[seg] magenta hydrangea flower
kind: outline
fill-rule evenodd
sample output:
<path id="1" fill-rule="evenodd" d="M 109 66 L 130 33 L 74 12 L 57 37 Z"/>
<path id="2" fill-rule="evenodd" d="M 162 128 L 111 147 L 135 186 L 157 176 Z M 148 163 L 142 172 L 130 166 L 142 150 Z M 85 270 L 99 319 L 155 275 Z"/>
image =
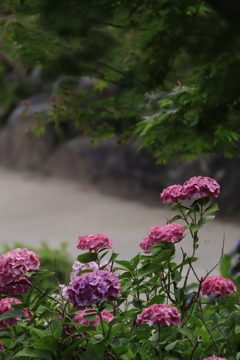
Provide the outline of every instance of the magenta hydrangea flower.
<path id="1" fill-rule="evenodd" d="M 25 277 L 21 275 L 16 278 L 15 277 L 15 282 L 2 286 L 0 284 L 0 295 L 22 295 L 28 292 L 30 288 L 29 286 L 24 284 L 25 283 L 31 284 L 30 283 L 30 281 Z M 21 282 L 22 283 L 17 283 L 19 282 Z M 16 281 L 17 279 L 17 282 Z"/>
<path id="2" fill-rule="evenodd" d="M 153 243 L 153 239 L 149 237 L 146 237 L 140 242 L 140 246 L 145 253 L 151 253 L 151 246 L 152 248 L 154 241 Z"/>
<path id="3" fill-rule="evenodd" d="M 203 360 L 228 360 L 225 358 L 217 357 L 213 356 L 213 357 L 204 358 Z"/>
<path id="4" fill-rule="evenodd" d="M 187 193 L 187 199 L 194 198 L 215 197 L 219 197 L 218 196 L 220 192 L 220 186 L 214 179 L 207 177 L 197 176 L 199 177 L 193 177 L 189 180 L 184 183 L 183 185 Z"/>
<path id="5" fill-rule="evenodd" d="M 96 252 L 105 248 L 112 248 L 112 240 L 110 239 L 106 236 L 102 234 L 88 234 L 90 235 L 86 235 L 78 237 L 77 245 L 77 249 L 81 250 L 96 251 Z"/>
<path id="6" fill-rule="evenodd" d="M 4 345 L 2 341 L 0 341 L 0 351 L 3 351 L 4 349 Z"/>
<path id="7" fill-rule="evenodd" d="M 164 204 L 165 203 L 172 202 L 176 202 L 179 200 L 183 200 L 187 199 L 188 195 L 186 190 L 184 186 L 180 185 L 172 185 L 163 190 L 160 196 Z"/>
<path id="8" fill-rule="evenodd" d="M 17 299 L 13 298 L 5 298 L 1 300 L 0 301 L 0 315 L 10 310 L 13 310 L 13 308 L 10 304 L 9 302 L 17 303 L 21 303 L 22 302 Z M 0 328 L 3 329 L 7 328 L 8 325 L 13 327 L 14 326 L 16 325 L 17 321 L 21 319 L 20 317 L 15 317 L 1 321 L 0 322 Z M 26 317 L 30 316 L 26 309 L 21 309 L 25 314 Z"/>
<path id="9" fill-rule="evenodd" d="M 89 273 L 85 273 L 80 276 L 76 276 L 73 282 L 69 285 L 65 295 L 72 301 L 73 306 L 81 310 L 87 306 L 92 304 L 97 303 L 103 300 L 107 301 L 113 297 L 120 297 L 120 285 L 118 277 L 114 274 L 110 272 L 103 270 L 95 270 Z"/>
<path id="10" fill-rule="evenodd" d="M 201 288 L 203 295 L 205 295 L 209 296 L 213 293 L 214 294 L 219 295 L 224 298 L 225 297 L 229 294 L 237 291 L 237 289 L 233 282 L 229 279 L 223 277 L 219 275 L 220 276 L 214 276 L 206 278 L 203 282 L 201 286 Z"/>
<path id="11" fill-rule="evenodd" d="M 74 316 L 74 321 L 80 323 L 80 324 L 97 326 L 97 325 L 100 321 L 100 317 L 101 316 L 97 315 L 96 311 L 91 311 L 84 309 L 86 310 L 81 310 L 77 311 L 75 318 Z M 109 322 L 115 318 L 108 310 L 102 310 L 101 313 L 102 320 Z M 96 316 L 95 320 L 92 320 L 90 321 L 85 318 L 88 315 L 96 315 Z"/>
<path id="12" fill-rule="evenodd" d="M 0 286 L 4 286 L 12 282 L 18 281 L 19 276 L 27 272 L 32 271 L 38 270 L 40 263 L 38 259 L 40 257 L 33 252 L 26 249 L 17 248 L 10 251 L 0 256 Z"/>
<path id="13" fill-rule="evenodd" d="M 177 308 L 169 305 L 167 304 L 154 304 L 144 309 L 143 309 L 142 313 L 137 316 L 137 320 L 136 321 L 139 326 L 144 323 L 151 325 L 153 324 L 162 325 L 168 325 L 174 324 L 176 325 L 180 324 L 181 318 Z"/>
<path id="14" fill-rule="evenodd" d="M 180 240 L 180 239 L 183 235 L 184 231 L 184 227 L 181 225 L 176 223 L 173 223 L 162 226 L 160 226 L 152 227 L 148 235 L 149 241 L 150 243 L 150 241 L 158 243 L 162 241 L 170 242 L 174 243 Z"/>

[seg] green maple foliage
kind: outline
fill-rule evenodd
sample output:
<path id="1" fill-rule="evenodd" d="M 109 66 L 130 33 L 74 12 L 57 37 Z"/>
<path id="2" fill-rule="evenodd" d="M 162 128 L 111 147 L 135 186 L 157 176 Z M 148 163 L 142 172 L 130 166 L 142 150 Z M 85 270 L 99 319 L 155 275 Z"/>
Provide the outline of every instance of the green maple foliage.
<path id="1" fill-rule="evenodd" d="M 239 86 L 240 82 L 240 26 L 239 22 L 240 4 L 237 0 L 224 1 L 166 0 L 157 1 L 149 0 L 134 1 L 106 0 L 50 0 L 2 0 L 0 7 L 0 39 L 2 51 L 27 70 L 38 65 L 42 66 L 44 78 L 53 82 L 61 73 L 74 77 L 87 76 L 93 79 L 90 92 L 62 82 L 53 99 L 54 107 L 49 121 L 57 126 L 68 119 L 74 120 L 78 128 L 96 138 L 108 138 L 117 136 L 119 142 L 136 139 L 140 146 L 148 147 L 158 162 L 164 163 L 173 157 L 188 159 L 211 153 L 222 153 L 230 158 L 238 153 L 240 96 Z M 108 93 L 108 86 L 115 86 L 116 92 Z"/>

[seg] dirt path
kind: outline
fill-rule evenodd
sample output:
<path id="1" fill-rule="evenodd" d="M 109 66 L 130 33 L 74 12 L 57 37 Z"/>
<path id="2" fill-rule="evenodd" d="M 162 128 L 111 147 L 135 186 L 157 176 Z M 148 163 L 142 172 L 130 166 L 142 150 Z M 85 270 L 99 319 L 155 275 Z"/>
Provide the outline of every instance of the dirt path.
<path id="1" fill-rule="evenodd" d="M 11 245 L 17 241 L 26 245 L 38 246 L 41 240 L 46 240 L 50 246 L 57 247 L 59 243 L 66 241 L 69 243 L 69 252 L 75 257 L 78 253 L 75 247 L 77 236 L 91 233 L 102 233 L 108 236 L 113 240 L 115 252 L 120 252 L 120 259 L 129 259 L 139 251 L 139 243 L 145 237 L 152 226 L 163 225 L 168 214 L 168 207 L 161 208 L 159 200 L 159 209 L 151 208 L 134 201 L 128 201 L 118 198 L 108 197 L 85 185 L 27 174 L 14 173 L 0 168 L 0 222 L 1 226 L 0 241 Z M 225 244 L 225 252 L 231 252 L 235 245 L 236 239 L 240 237 L 240 225 L 226 223 L 214 220 L 200 231 L 200 246 L 198 253 L 200 260 L 196 270 L 200 276 L 205 274 L 205 268 L 210 268 L 219 260 L 224 234 L 226 239 Z M 181 244 L 186 252 L 191 253 L 191 243 L 186 237 Z M 178 253 L 180 249 L 178 244 Z"/>

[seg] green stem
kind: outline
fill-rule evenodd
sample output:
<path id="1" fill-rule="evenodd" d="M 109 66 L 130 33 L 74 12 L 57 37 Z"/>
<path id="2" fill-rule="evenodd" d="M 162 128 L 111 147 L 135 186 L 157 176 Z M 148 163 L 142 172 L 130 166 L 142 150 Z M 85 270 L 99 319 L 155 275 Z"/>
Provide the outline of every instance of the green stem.
<path id="1" fill-rule="evenodd" d="M 103 321 L 100 309 L 99 310 L 99 306 L 97 303 L 96 308 L 97 306 L 97 311 L 99 316 L 102 329 L 103 336 L 105 337 L 105 334 Z"/>
<path id="2" fill-rule="evenodd" d="M 158 346 L 159 356 L 159 360 L 162 360 L 162 354 L 160 341 L 161 329 L 159 324 L 158 327 L 158 334 L 159 332 Z"/>

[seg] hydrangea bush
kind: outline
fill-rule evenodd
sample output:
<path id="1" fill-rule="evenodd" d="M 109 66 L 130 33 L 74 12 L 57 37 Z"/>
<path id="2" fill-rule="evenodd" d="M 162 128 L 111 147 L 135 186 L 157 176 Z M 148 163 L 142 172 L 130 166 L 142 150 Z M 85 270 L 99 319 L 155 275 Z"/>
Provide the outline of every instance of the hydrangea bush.
<path id="1" fill-rule="evenodd" d="M 56 287 L 41 289 L 50 273 L 39 270 L 39 257 L 31 250 L 18 248 L 0 256 L 0 357 L 4 360 L 16 359 L 83 360 L 187 360 L 238 360 L 240 356 L 240 306 L 238 293 L 240 265 L 231 263 L 235 253 L 223 256 L 220 265 L 221 275 L 211 276 L 211 269 L 202 278 L 195 272 L 194 264 L 197 260 L 197 250 L 200 245 L 199 232 L 206 222 L 213 219 L 215 215 L 209 215 L 218 209 L 216 203 L 209 203 L 219 195 L 220 187 L 214 179 L 199 176 L 193 178 L 181 185 L 173 185 L 164 190 L 160 196 L 164 203 L 169 203 L 171 213 L 178 212 L 163 225 L 154 224 L 139 245 L 140 252 L 130 261 L 118 259 L 118 255 L 111 250 L 113 246 L 112 240 L 102 234 L 81 235 L 77 242 L 77 249 L 88 251 L 80 254 L 74 263 L 67 284 L 59 284 L 56 278 Z M 184 248 L 184 237 L 189 235 L 192 239 L 191 256 L 182 249 L 182 261 L 176 262 L 175 247 Z M 236 252 L 240 253 L 240 240 L 236 247 Z M 190 275 L 195 278 L 194 284 L 189 281 Z"/>

